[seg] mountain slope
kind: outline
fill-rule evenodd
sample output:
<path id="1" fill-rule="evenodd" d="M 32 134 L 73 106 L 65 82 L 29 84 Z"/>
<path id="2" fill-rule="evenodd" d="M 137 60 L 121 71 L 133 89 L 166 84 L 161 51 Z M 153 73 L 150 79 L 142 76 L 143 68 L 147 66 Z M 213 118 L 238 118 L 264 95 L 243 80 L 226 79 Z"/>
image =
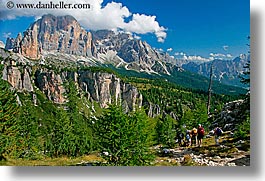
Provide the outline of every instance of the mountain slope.
<path id="1" fill-rule="evenodd" d="M 74 68 L 90 66 L 105 66 L 110 64 L 118 71 L 122 71 L 123 75 L 132 74 L 129 70 L 139 72 L 138 76 L 148 73 L 150 77 L 166 79 L 166 80 L 185 87 L 207 91 L 209 69 L 210 63 L 201 64 L 199 65 L 192 63 L 187 64 L 182 67 L 188 71 L 184 71 L 181 67 L 177 67 L 176 60 L 171 57 L 166 53 L 162 53 L 154 49 L 146 42 L 133 38 L 133 36 L 122 32 L 116 33 L 107 30 L 93 31 L 90 32 L 82 28 L 80 24 L 71 16 L 62 16 L 44 15 L 43 17 L 30 25 L 23 35 L 19 34 L 16 39 L 8 38 L 5 49 L 15 52 L 24 57 L 36 60 L 40 60 L 40 64 L 44 66 L 54 66 L 58 69 L 66 68 Z M 240 73 L 242 68 L 243 60 L 236 60 L 233 62 L 228 62 L 225 64 L 221 61 L 214 61 L 215 67 L 215 72 L 216 78 L 222 71 L 222 77 L 228 77 L 227 79 L 219 77 L 221 83 L 233 85 L 236 78 L 235 72 Z M 224 94 L 240 94 L 245 91 L 214 82 L 214 92 Z M 239 61 L 241 66 L 237 66 Z M 199 76 L 198 74 L 204 75 Z"/>
<path id="2" fill-rule="evenodd" d="M 210 62 L 207 62 L 199 64 L 198 63 L 190 62 L 186 64 L 182 65 L 182 68 L 186 70 L 190 71 L 194 73 L 197 73 L 206 77 L 210 77 L 210 73 L 211 65 L 213 65 L 213 70 L 214 80 L 219 81 L 220 83 L 237 86 L 241 87 L 245 87 L 245 85 L 240 82 L 240 77 L 245 70 L 244 65 L 245 67 L 246 63 L 250 60 L 250 57 L 245 55 L 241 55 L 240 57 L 236 57 L 235 59 L 231 60 L 219 60 L 217 59 Z"/>

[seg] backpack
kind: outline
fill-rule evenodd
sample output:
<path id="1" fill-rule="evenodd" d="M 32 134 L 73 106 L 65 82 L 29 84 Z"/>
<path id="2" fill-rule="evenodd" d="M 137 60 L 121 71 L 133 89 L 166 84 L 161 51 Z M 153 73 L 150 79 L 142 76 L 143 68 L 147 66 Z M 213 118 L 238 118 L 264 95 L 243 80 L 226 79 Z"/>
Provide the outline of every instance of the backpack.
<path id="1" fill-rule="evenodd" d="M 198 133 L 203 136 L 204 136 L 205 132 L 203 127 L 199 127 L 201 128 L 198 128 Z"/>
<path id="2" fill-rule="evenodd" d="M 197 130 L 198 129 L 194 128 L 192 130 L 192 135 L 196 136 L 197 134 Z"/>
<path id="3" fill-rule="evenodd" d="M 223 131 L 219 128 L 216 129 L 216 134 L 219 136 L 221 136 Z"/>
<path id="4" fill-rule="evenodd" d="M 186 135 L 186 140 L 190 140 L 190 134 L 188 132 Z"/>

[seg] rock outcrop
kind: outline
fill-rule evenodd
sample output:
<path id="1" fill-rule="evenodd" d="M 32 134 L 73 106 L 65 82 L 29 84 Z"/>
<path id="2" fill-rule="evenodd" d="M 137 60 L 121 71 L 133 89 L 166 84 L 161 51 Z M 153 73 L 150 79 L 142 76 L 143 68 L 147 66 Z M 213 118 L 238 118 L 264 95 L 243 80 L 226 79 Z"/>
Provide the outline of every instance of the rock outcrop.
<path id="1" fill-rule="evenodd" d="M 5 46 L 4 42 L 0 41 L 0 48 L 5 48 Z"/>
<path id="2" fill-rule="evenodd" d="M 98 31 L 93 31 L 92 33 L 93 41 L 97 48 L 97 53 L 105 53 L 109 51 L 116 51 L 118 56 L 128 63 L 126 67 L 127 69 L 131 69 L 139 71 L 143 71 L 149 73 L 157 73 L 170 74 L 166 67 L 165 62 L 171 63 L 175 63 L 175 60 L 166 53 L 162 53 L 157 50 L 153 49 L 147 42 L 140 40 L 135 39 L 132 35 L 124 33 L 120 33 L 116 34 L 114 32 L 106 30 L 102 30 Z"/>
<path id="3" fill-rule="evenodd" d="M 53 101 L 55 103 L 60 103 L 58 104 L 64 103 L 66 99 L 64 93 L 65 93 L 65 89 L 63 86 L 63 82 L 60 75 L 55 74 L 53 71 L 42 71 L 38 70 L 35 74 L 36 78 L 36 84 L 39 89 L 46 95 L 48 99 Z"/>
<path id="4" fill-rule="evenodd" d="M 36 72 L 37 87 L 46 94 L 48 98 L 56 103 L 64 103 L 67 98 L 64 95 L 65 89 L 62 84 L 66 81 L 70 79 L 74 80 L 77 83 L 80 90 L 84 91 L 88 97 L 90 99 L 99 103 L 102 108 L 106 108 L 110 104 L 119 104 L 123 101 L 128 106 L 129 110 L 133 110 L 137 107 L 142 107 L 142 96 L 139 92 L 137 88 L 127 83 L 122 82 L 116 75 L 108 73 L 102 72 L 94 72 L 86 70 L 87 71 L 69 72 L 64 72 L 60 74 L 56 74 L 52 71 L 45 72 L 45 71 Z"/>
<path id="5" fill-rule="evenodd" d="M 51 68 L 45 68 L 34 61 L 29 60 L 18 54 L 14 54 L 0 49 L 1 56 L 3 59 L 2 64 L 4 64 L 3 74 L 2 78 L 10 83 L 12 87 L 20 91 L 25 91 L 34 93 L 34 87 L 42 91 L 48 99 L 58 104 L 63 104 L 67 99 L 64 83 L 72 79 L 76 83 L 78 90 L 84 93 L 89 100 L 98 102 L 102 108 L 106 108 L 110 104 L 123 104 L 127 109 L 127 111 L 131 111 L 138 107 L 141 107 L 143 98 L 142 95 L 137 88 L 128 83 L 122 81 L 120 78 L 113 74 L 102 71 L 83 70 L 75 71 L 57 71 Z"/>
<path id="6" fill-rule="evenodd" d="M 159 105 L 155 104 L 153 104 L 148 102 L 144 104 L 148 107 L 148 111 L 147 114 L 149 117 L 153 117 L 153 118 L 161 114 L 161 109 Z"/>
<path id="7" fill-rule="evenodd" d="M 78 55 L 88 56 L 92 56 L 92 38 L 91 33 L 82 28 L 78 22 L 71 16 L 60 16 L 56 17 L 52 15 L 44 15 L 43 17 L 32 24 L 23 34 L 23 36 L 19 33 L 16 39 L 11 38 L 7 39 L 6 49 L 13 49 L 14 52 L 20 53 L 24 56 L 33 59 L 39 59 L 43 51 L 55 51 L 63 53 Z"/>
<path id="8" fill-rule="evenodd" d="M 213 78 L 218 81 L 225 84 L 232 85 L 236 85 L 242 87 L 247 86 L 240 82 L 240 77 L 245 70 L 245 66 L 248 61 L 250 61 L 250 57 L 246 55 L 242 55 L 238 57 L 237 57 L 232 60 L 219 60 L 217 59 L 209 62 L 199 63 L 190 62 L 183 65 L 182 66 L 184 69 L 204 76 L 209 77 L 212 63 L 214 67 L 213 72 L 214 76 Z"/>
<path id="9" fill-rule="evenodd" d="M 243 109 L 242 108 L 243 104 L 245 103 L 244 100 L 238 100 L 236 101 L 230 102 L 224 105 L 224 106 L 221 112 L 212 124 L 211 129 L 215 128 L 216 126 L 221 127 L 225 131 L 234 131 L 237 125 L 241 123 L 241 121 L 245 119 L 246 114 L 245 114 Z"/>
<path id="10" fill-rule="evenodd" d="M 13 87 L 20 91 L 25 91 L 32 92 L 33 90 L 33 86 L 31 82 L 30 73 L 28 72 L 30 72 L 29 68 L 20 68 L 15 66 L 11 64 L 12 65 L 8 65 L 4 66 L 3 75 L 3 80 L 5 80 L 9 82 L 12 86 Z"/>

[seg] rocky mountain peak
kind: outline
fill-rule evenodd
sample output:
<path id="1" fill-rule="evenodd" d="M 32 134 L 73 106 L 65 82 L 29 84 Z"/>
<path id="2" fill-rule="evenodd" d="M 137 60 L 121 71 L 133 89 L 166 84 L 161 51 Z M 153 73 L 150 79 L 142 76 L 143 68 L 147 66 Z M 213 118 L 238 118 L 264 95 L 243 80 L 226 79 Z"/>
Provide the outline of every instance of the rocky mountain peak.
<path id="1" fill-rule="evenodd" d="M 22 35 L 18 35 L 15 40 L 11 39 L 7 40 L 7 44 L 6 49 L 13 49 L 14 52 L 19 53 L 26 57 L 33 59 L 39 59 L 43 52 L 44 51 L 53 51 L 70 54 L 77 55 L 88 56 L 92 56 L 92 38 L 91 33 L 82 28 L 75 18 L 69 15 L 65 16 L 59 16 L 57 17 L 49 14 L 42 16 L 42 18 L 31 24 L 29 28 Z"/>
<path id="2" fill-rule="evenodd" d="M 72 28 L 81 29 L 81 27 L 80 25 L 74 17 L 68 15 L 66 16 L 59 16 L 57 17 L 50 14 L 49 14 L 42 16 L 42 18 L 33 23 L 29 28 L 29 29 L 33 30 L 35 25 L 39 27 L 39 33 L 44 33 L 49 32 L 47 33 L 53 34 L 57 32 L 58 31 L 67 31 Z"/>

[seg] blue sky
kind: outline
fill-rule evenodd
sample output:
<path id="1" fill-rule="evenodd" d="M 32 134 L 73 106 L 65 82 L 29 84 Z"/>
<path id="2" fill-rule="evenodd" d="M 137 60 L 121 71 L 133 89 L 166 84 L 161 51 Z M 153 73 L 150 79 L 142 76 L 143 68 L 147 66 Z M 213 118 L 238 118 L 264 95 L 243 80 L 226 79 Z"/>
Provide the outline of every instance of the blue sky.
<path id="1" fill-rule="evenodd" d="M 111 0 L 105 0 L 102 2 L 98 0 L 101 6 L 102 13 L 108 14 L 117 9 L 118 15 L 112 19 L 117 19 L 121 16 L 127 16 L 123 20 L 128 22 L 133 19 L 132 15 L 144 15 L 149 19 L 152 15 L 157 17 L 144 21 L 144 17 L 139 17 L 134 23 L 138 23 L 140 28 L 138 29 L 130 25 L 122 25 L 126 30 L 130 31 L 149 43 L 153 47 L 167 51 L 172 55 L 184 55 L 196 57 L 199 56 L 207 58 L 211 55 L 227 55 L 235 57 L 242 53 L 247 53 L 247 36 L 250 35 L 250 7 L 249 0 L 177 0 L 173 1 L 161 0 L 144 0 L 140 1 L 124 0 L 113 0 L 117 3 L 121 3 L 120 7 L 113 3 L 110 7 Z M 15 15 L 15 19 L 5 18 L 3 14 L 11 13 L 11 11 L 4 10 L 0 16 L 0 40 L 5 41 L 5 36 L 10 36 L 15 37 L 18 32 L 23 32 L 34 20 L 38 13 L 32 11 L 32 16 L 28 13 L 23 13 L 15 10 L 12 15 Z M 98 20 L 95 18 L 90 20 L 90 24 L 79 16 L 79 14 L 72 14 L 77 15 L 78 19 L 87 29 L 95 27 L 98 29 L 104 28 L 104 18 Z M 113 22 L 113 24 L 107 24 L 106 28 L 110 29 L 116 26 L 120 26 L 120 22 Z M 141 27 L 146 25 L 143 29 L 146 31 L 141 31 Z M 96 0 L 87 0 L 89 3 Z M 158 41 L 160 37 L 163 41 Z M 129 10 L 130 16 L 127 14 Z M 111 18 L 108 22 L 112 21 Z"/>

